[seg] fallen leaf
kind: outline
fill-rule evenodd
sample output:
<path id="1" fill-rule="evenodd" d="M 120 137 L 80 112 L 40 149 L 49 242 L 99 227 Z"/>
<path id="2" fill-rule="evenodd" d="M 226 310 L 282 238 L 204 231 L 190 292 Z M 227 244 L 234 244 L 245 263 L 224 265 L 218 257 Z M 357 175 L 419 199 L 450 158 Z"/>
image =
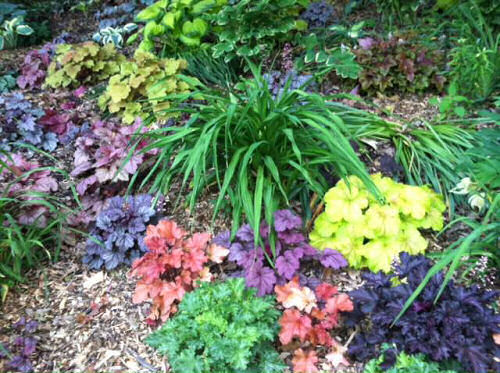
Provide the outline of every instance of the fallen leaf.
<path id="1" fill-rule="evenodd" d="M 97 284 L 103 281 L 105 277 L 104 276 L 104 272 L 102 271 L 100 271 L 87 278 L 83 281 L 83 288 L 87 290 L 91 288 Z"/>

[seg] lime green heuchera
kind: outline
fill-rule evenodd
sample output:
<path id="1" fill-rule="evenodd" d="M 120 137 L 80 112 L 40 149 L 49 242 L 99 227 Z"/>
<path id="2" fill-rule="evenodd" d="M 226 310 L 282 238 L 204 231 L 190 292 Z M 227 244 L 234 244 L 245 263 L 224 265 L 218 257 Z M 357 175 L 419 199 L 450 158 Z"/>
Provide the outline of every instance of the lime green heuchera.
<path id="1" fill-rule="evenodd" d="M 124 61 L 118 65 L 118 72 L 110 78 L 107 88 L 98 101 L 99 107 L 103 110 L 107 108 L 111 113 L 116 113 L 123 117 L 123 121 L 128 124 L 133 123 L 137 117 L 146 118 L 150 112 L 146 110 L 146 106 L 152 109 L 158 119 L 166 119 L 176 115 L 172 113 L 167 114 L 160 112 L 170 108 L 170 102 L 163 98 L 169 94 L 184 93 L 189 92 L 189 85 L 185 82 L 180 80 L 175 76 L 187 67 L 187 61 L 180 59 L 160 59 L 150 53 L 138 50 L 132 61 Z"/>
<path id="2" fill-rule="evenodd" d="M 92 84 L 106 80 L 112 75 L 119 72 L 120 63 L 126 60 L 125 56 L 117 52 L 113 44 L 109 44 L 101 46 L 93 42 L 84 42 L 86 43 L 72 45 L 68 44 L 63 44 L 58 46 L 55 57 L 49 66 L 48 73 L 44 86 L 54 88 L 71 86 L 76 87 L 85 84 Z"/>
<path id="3" fill-rule="evenodd" d="M 310 235 L 311 245 L 321 250 L 328 248 L 340 251 L 354 268 L 366 267 L 375 272 L 380 270 L 387 272 L 391 269 L 392 260 L 401 252 L 407 252 L 413 255 L 424 252 L 429 242 L 420 234 L 419 229 L 441 230 L 443 226 L 443 212 L 447 208 L 441 197 L 427 186 L 412 186 L 399 183 L 375 173 L 371 178 L 387 201 L 380 205 L 356 176 L 348 177 L 348 183 L 342 180 L 325 194 L 325 211 L 317 219 L 313 230 Z"/>

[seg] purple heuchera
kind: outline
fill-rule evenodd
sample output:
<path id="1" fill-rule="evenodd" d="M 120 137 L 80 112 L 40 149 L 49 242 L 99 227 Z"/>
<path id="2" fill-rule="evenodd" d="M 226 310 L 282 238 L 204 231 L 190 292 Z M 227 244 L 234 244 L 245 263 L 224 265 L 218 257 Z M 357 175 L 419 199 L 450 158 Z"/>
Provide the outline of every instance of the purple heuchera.
<path id="1" fill-rule="evenodd" d="M 146 160 L 148 156 L 155 154 L 154 152 L 140 153 L 140 150 L 145 147 L 147 143 L 142 140 L 135 149 L 135 152 L 124 166 L 124 162 L 128 155 L 130 147 L 134 140 L 133 136 L 141 126 L 140 119 L 132 126 L 122 126 L 113 122 L 105 122 L 99 121 L 93 124 L 90 131 L 83 133 L 76 141 L 76 150 L 74 154 L 74 169 L 70 175 L 74 177 L 85 177 L 79 183 L 76 188 L 79 194 L 83 195 L 91 188 L 103 183 L 109 182 L 114 180 L 123 181 L 128 181 L 130 176 L 137 172 L 139 166 Z M 142 127 L 141 133 L 146 131 L 145 127 Z"/>
<path id="2" fill-rule="evenodd" d="M 40 88 L 45 79 L 48 67 L 55 50 L 55 45 L 49 42 L 40 49 L 28 52 L 21 67 L 21 75 L 18 77 L 17 82 L 20 88 L 24 89 L 29 88 L 29 89 Z"/>
<path id="3" fill-rule="evenodd" d="M 10 370 L 23 373 L 33 372 L 34 370 L 33 366 L 30 360 L 36 351 L 37 345 L 37 340 L 33 336 L 38 327 L 38 323 L 35 321 L 27 321 L 23 316 L 17 323 L 13 324 L 13 328 L 17 335 L 14 335 L 11 339 L 11 343 L 5 344 L 0 344 L 0 359 L 8 359 L 5 366 Z"/>
<path id="4" fill-rule="evenodd" d="M 357 334 L 349 348 L 350 355 L 356 360 L 365 361 L 376 356 L 382 343 L 396 344 L 397 348 L 411 354 L 421 353 L 438 362 L 453 359 L 458 360 L 465 371 L 479 373 L 491 371 L 500 371 L 500 361 L 493 359 L 500 354 L 500 349 L 493 339 L 493 335 L 500 332 L 500 314 L 494 312 L 493 305 L 500 292 L 480 290 L 477 286 L 465 287 L 459 286 L 450 281 L 436 304 L 434 301 L 444 280 L 444 275 L 441 271 L 432 277 L 417 299 L 401 318 L 393 326 L 392 323 L 401 310 L 404 304 L 413 292 L 422 282 L 432 265 L 429 259 L 422 256 L 412 256 L 403 252 L 400 256 L 400 263 L 394 267 L 394 274 L 388 275 L 381 272 L 376 274 L 369 272 L 363 274 L 364 283 L 363 287 L 349 294 L 354 303 L 354 311 L 346 314 L 348 326 L 363 325 L 362 320 L 369 319 L 371 327 Z M 400 285 L 394 286 L 392 279 L 397 279 Z"/>
<path id="5" fill-rule="evenodd" d="M 21 93 L 17 92 L 12 94 L 0 96 L 0 149 L 11 151 L 10 142 L 22 142 L 31 144 L 42 148 L 47 151 L 53 151 L 57 146 L 58 140 L 55 133 L 44 131 L 42 126 L 39 125 L 38 121 L 45 114 L 43 110 L 35 107 Z"/>
<path id="6" fill-rule="evenodd" d="M 254 248 L 254 236 L 252 228 L 248 225 L 244 225 L 237 231 L 235 239 L 231 244 L 229 240 L 229 232 L 225 232 L 215 238 L 214 242 L 230 249 L 229 260 L 234 262 L 243 269 L 241 275 L 245 276 L 247 285 L 257 288 L 259 296 L 272 293 L 275 285 L 284 283 L 290 280 L 299 273 L 302 261 L 317 260 L 325 267 L 338 269 L 348 264 L 341 254 L 333 250 L 318 251 L 309 245 L 302 231 L 302 220 L 290 210 L 277 210 L 274 215 L 274 230 L 270 230 L 268 225 L 264 222 L 260 225 L 260 234 L 265 247 Z M 271 235 L 275 235 L 275 247 L 274 254 L 271 244 Z M 269 259 L 275 263 L 275 270 L 269 264 Z M 304 283 L 305 279 L 302 275 L 300 283 Z"/>
<path id="7" fill-rule="evenodd" d="M 101 269 L 104 265 L 106 269 L 110 270 L 115 268 L 122 264 L 131 265 L 133 261 L 141 256 L 147 249 L 143 241 L 143 235 L 146 230 L 146 225 L 155 213 L 152 207 L 152 197 L 148 195 L 140 195 L 133 197 L 114 197 L 109 200 L 108 207 L 101 212 L 96 221 L 96 226 L 92 233 L 93 239 L 89 238 L 87 242 L 87 252 L 82 261 L 93 269 Z"/>

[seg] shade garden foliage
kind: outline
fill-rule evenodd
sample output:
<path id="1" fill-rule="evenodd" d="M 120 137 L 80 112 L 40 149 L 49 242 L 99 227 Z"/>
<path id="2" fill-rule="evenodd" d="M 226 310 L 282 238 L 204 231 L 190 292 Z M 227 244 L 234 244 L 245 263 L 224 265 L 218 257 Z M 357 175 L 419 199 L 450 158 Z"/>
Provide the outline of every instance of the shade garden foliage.
<path id="1" fill-rule="evenodd" d="M 7 305 L 0 321 L 0 371 L 32 372 L 47 369 L 75 370 L 64 362 L 47 362 L 52 342 L 59 338 L 48 323 L 75 318 L 74 337 L 96 338 L 96 320 L 118 317 L 123 307 L 129 308 L 126 333 L 113 323 L 113 338 L 147 371 L 161 371 L 149 362 L 163 360 L 171 372 L 286 372 L 303 373 L 357 371 L 366 373 L 399 372 L 487 373 L 500 371 L 500 324 L 498 283 L 500 215 L 500 156 L 499 11 L 497 3 L 480 0 L 351 0 L 199 0 L 63 1 L 45 0 L 41 2 L 0 2 L 0 302 Z M 102 347 L 98 364 L 93 351 L 68 357 L 88 370 L 130 370 L 135 361 L 126 361 Z M 68 302 L 82 313 L 64 315 L 67 301 L 51 300 L 54 286 L 84 292 Z M 43 299 L 43 311 L 15 303 L 20 299 Z M 73 271 L 53 280 L 53 273 L 67 265 Z M 91 304 L 75 304 L 91 293 Z"/>

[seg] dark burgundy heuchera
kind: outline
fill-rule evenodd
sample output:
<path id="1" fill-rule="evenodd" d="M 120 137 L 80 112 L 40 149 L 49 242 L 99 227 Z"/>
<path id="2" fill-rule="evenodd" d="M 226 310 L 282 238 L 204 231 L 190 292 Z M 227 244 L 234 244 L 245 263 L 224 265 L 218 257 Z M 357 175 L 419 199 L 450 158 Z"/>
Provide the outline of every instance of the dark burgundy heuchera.
<path id="1" fill-rule="evenodd" d="M 40 49 L 28 52 L 21 67 L 21 73 L 17 80 L 18 86 L 23 89 L 27 89 L 40 88 L 45 79 L 47 70 L 55 49 L 55 44 L 47 43 Z"/>
<path id="2" fill-rule="evenodd" d="M 119 197 L 121 196 L 114 197 L 109 200 L 108 207 L 101 212 L 96 221 L 96 227 L 91 233 L 94 239 L 88 239 L 87 244 L 87 252 L 82 261 L 93 269 L 99 269 L 104 266 L 107 270 L 113 269 L 122 264 L 131 265 L 134 260 L 139 258 L 147 249 L 143 240 L 147 224 L 155 213 L 152 207 L 152 197 L 148 195 L 137 195 L 139 196 Z M 95 240 L 101 241 L 103 245 L 98 244 Z"/>
<path id="3" fill-rule="evenodd" d="M 400 256 L 400 263 L 394 266 L 394 274 L 387 275 L 380 272 L 376 274 L 368 272 L 362 275 L 365 282 L 363 287 L 348 294 L 354 300 L 354 312 L 346 314 L 348 326 L 360 325 L 363 320 L 368 319 L 370 326 L 357 335 L 349 347 L 349 353 L 354 359 L 365 361 L 376 356 L 382 343 L 395 343 L 398 348 L 412 354 L 423 353 L 436 362 L 452 359 L 458 360 L 465 371 L 479 373 L 490 371 L 500 371 L 500 362 L 493 359 L 500 354 L 500 349 L 493 339 L 493 335 L 500 332 L 500 315 L 494 312 L 492 306 L 499 292 L 481 290 L 476 286 L 466 288 L 450 282 L 436 304 L 433 303 L 444 280 L 444 273 L 437 273 L 430 281 L 412 305 L 395 325 L 391 325 L 406 301 L 422 281 L 432 265 L 429 259 L 422 256 L 411 256 L 403 252 Z M 399 285 L 394 286 L 394 279 L 398 280 Z"/>
<path id="4" fill-rule="evenodd" d="M 23 316 L 18 322 L 13 325 L 13 330 L 15 331 L 16 335 L 12 337 L 11 343 L 5 344 L 0 343 L 0 359 L 7 359 L 6 368 L 13 371 L 25 373 L 33 372 L 34 370 L 33 366 L 30 360 L 36 352 L 37 340 L 33 335 L 37 329 L 38 325 L 37 321 L 27 321 Z"/>
<path id="5" fill-rule="evenodd" d="M 302 232 L 302 219 L 295 215 L 289 210 L 277 210 L 274 216 L 274 231 L 270 230 L 268 225 L 264 222 L 260 225 L 260 233 L 264 247 L 254 248 L 254 236 L 252 228 L 248 225 L 242 226 L 236 234 L 235 240 L 231 243 L 229 232 L 223 233 L 214 239 L 214 243 L 230 249 L 229 260 L 236 262 L 243 270 L 237 274 L 246 278 L 246 285 L 257 288 L 259 296 L 272 293 L 276 284 L 282 285 L 298 275 L 302 262 L 310 260 L 318 260 L 324 267 L 338 269 L 347 265 L 345 258 L 335 250 L 318 251 L 307 243 L 307 239 Z M 316 279 L 308 279 L 301 275 L 301 285 L 314 288 L 321 282 Z M 271 247 L 271 237 L 275 237 L 275 253 Z"/>
<path id="6" fill-rule="evenodd" d="M 358 40 L 359 48 L 353 50 L 357 61 L 363 68 L 359 78 L 362 90 L 366 92 L 404 91 L 415 92 L 420 92 L 431 87 L 439 91 L 443 89 L 445 78 L 439 73 L 444 67 L 445 62 L 443 53 L 435 49 L 431 49 L 413 40 L 411 36 L 392 36 L 387 40 L 368 37 Z"/>

